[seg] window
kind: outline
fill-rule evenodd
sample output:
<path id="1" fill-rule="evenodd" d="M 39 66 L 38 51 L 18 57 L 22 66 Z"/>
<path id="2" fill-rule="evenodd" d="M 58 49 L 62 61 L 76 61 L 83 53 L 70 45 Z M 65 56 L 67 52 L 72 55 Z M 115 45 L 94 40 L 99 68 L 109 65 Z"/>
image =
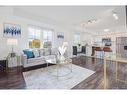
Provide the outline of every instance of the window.
<path id="1" fill-rule="evenodd" d="M 53 31 L 51 30 L 47 30 L 49 29 L 45 30 L 47 29 L 43 30 L 43 47 L 45 48 L 52 47 L 53 35 Z"/>
<path id="2" fill-rule="evenodd" d="M 80 44 L 81 40 L 80 42 L 80 33 L 75 33 L 74 36 L 74 44 Z"/>
<path id="3" fill-rule="evenodd" d="M 29 40 L 29 48 L 40 48 L 42 46 L 45 48 L 51 47 L 52 46 L 53 38 L 53 30 L 41 28 L 36 26 L 32 26 L 32 25 L 28 27 L 28 29 L 29 35 L 28 33 L 29 37 L 28 36 Z"/>
<path id="4" fill-rule="evenodd" d="M 29 34 L 29 38 L 28 36 L 29 40 L 29 48 L 40 48 L 41 44 L 40 40 L 41 42 L 41 28 L 32 26 L 29 26 L 28 28 Z"/>

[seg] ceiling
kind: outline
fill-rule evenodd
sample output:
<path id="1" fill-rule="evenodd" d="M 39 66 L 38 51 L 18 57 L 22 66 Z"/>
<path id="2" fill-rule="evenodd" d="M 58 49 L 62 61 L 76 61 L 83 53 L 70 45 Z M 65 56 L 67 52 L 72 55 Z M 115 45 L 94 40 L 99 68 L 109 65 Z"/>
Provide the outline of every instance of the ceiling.
<path id="1" fill-rule="evenodd" d="M 18 7 L 14 7 L 14 14 L 20 16 L 27 18 L 29 18 L 35 20 L 41 21 L 47 23 L 64 26 L 65 28 L 65 26 L 69 28 L 74 29 L 78 31 L 82 31 L 83 29 L 87 31 L 91 31 L 90 33 L 94 34 L 93 30 L 94 31 L 101 31 L 101 33 L 105 29 L 111 29 L 117 27 L 119 27 L 125 25 L 125 6 L 16 6 Z M 113 16 L 113 12 L 116 12 L 119 18 L 118 20 L 115 20 Z M 94 19 L 97 21 L 94 23 L 87 24 L 89 20 L 91 20 Z M 83 23 L 85 23 L 83 27 L 81 24 Z"/>

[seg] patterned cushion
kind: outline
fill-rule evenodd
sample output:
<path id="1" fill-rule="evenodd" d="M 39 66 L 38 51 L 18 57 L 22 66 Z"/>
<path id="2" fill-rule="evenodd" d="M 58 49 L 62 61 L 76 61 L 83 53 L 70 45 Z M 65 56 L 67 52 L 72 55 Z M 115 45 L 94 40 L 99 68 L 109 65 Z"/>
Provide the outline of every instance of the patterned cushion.
<path id="1" fill-rule="evenodd" d="M 40 51 L 36 49 L 34 50 L 33 51 L 34 57 L 36 58 L 40 56 L 39 52 Z"/>
<path id="2" fill-rule="evenodd" d="M 32 50 L 23 50 L 24 54 L 25 54 L 27 55 L 27 59 L 32 58 L 34 58 L 34 55 Z"/>
<path id="3" fill-rule="evenodd" d="M 41 49 L 39 50 L 40 56 L 44 56 L 44 49 Z"/>

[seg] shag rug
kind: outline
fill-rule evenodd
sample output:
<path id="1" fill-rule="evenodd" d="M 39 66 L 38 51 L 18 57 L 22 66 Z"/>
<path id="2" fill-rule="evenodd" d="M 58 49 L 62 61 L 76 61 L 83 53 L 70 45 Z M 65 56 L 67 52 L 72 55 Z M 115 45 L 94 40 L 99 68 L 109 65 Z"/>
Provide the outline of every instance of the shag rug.
<path id="1" fill-rule="evenodd" d="M 70 73 L 69 69 L 67 67 L 70 67 L 70 65 L 66 65 L 68 66 L 66 67 L 62 66 L 58 69 L 59 71 L 58 75 L 60 75 L 63 77 L 58 77 L 57 79 L 56 75 L 57 73 L 56 69 L 56 65 L 51 66 L 44 68 L 33 70 L 25 72 L 23 72 L 23 74 L 26 84 L 26 89 L 70 89 L 72 88 L 81 82 L 86 79 L 90 76 L 96 72 L 76 65 L 72 64 L 72 72 Z"/>

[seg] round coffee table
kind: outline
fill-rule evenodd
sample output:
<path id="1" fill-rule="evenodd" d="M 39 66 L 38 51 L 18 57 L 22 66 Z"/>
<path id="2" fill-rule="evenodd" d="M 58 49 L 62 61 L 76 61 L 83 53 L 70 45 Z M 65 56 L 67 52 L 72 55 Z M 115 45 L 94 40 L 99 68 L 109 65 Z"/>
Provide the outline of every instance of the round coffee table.
<path id="1" fill-rule="evenodd" d="M 49 67 L 53 69 L 53 72 L 50 71 L 48 70 L 50 73 L 52 73 L 52 75 L 56 76 L 58 80 L 59 77 L 64 77 L 72 73 L 72 59 L 71 58 L 64 58 L 63 60 L 60 60 L 59 59 L 56 61 L 56 63 L 55 63 L 56 65 Z M 49 59 L 45 61 L 47 62 L 47 68 L 49 63 L 53 63 L 52 60 Z M 52 68 L 53 66 L 54 68 Z M 48 69 L 48 68 L 47 69 Z"/>

